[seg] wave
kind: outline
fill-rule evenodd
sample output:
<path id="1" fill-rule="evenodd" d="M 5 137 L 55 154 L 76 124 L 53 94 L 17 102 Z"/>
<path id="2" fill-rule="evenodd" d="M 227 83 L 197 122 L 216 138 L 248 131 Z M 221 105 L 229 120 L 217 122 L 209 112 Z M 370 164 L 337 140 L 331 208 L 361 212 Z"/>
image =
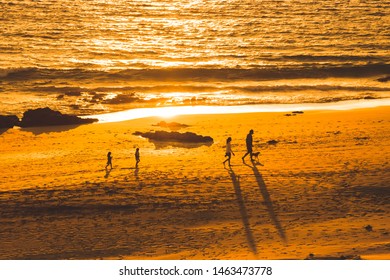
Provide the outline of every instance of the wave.
<path id="1" fill-rule="evenodd" d="M 0 69 L 0 77 L 6 80 L 23 80 L 46 79 L 61 79 L 78 78 L 78 79 L 98 77 L 100 73 L 100 75 L 104 75 L 104 72 L 100 71 L 94 71 L 77 68 L 69 69 L 57 69 L 47 68 L 29 67 L 25 68 L 12 68 Z"/>
<path id="2" fill-rule="evenodd" d="M 118 72 L 119 76 L 123 76 L 127 78 L 138 77 L 146 79 L 189 80 L 217 80 L 221 81 L 230 80 L 276 80 L 283 79 L 306 78 L 342 77 L 367 77 L 386 74 L 390 73 L 390 64 L 371 64 L 363 66 L 353 66 L 331 67 L 322 66 L 300 67 L 286 67 L 282 68 L 278 67 L 257 67 L 245 69 L 241 68 L 182 68 L 160 69 L 152 69 L 136 71 L 132 70 L 126 70 Z"/>
<path id="3" fill-rule="evenodd" d="M 297 86 L 241 87 L 231 86 L 223 87 L 181 86 L 165 86 L 135 87 L 129 86 L 117 88 L 118 87 L 100 87 L 96 88 L 70 87 L 38 87 L 33 90 L 40 93 L 46 92 L 52 94 L 57 94 L 56 99 L 62 101 L 66 101 L 69 106 L 75 106 L 72 100 L 76 100 L 79 105 L 87 106 L 96 105 L 120 105 L 128 107 L 141 107 L 193 105 L 233 105 L 268 104 L 319 103 L 327 103 L 351 100 L 361 100 L 384 99 L 389 98 L 389 90 L 380 88 L 370 87 L 354 88 L 356 87 L 342 87 L 322 85 L 323 86 Z"/>
<path id="4" fill-rule="evenodd" d="M 284 59 L 297 61 L 302 62 L 307 62 L 305 61 L 314 62 L 324 62 L 322 61 L 329 62 L 363 62 L 370 63 L 374 62 L 379 63 L 385 63 L 389 60 L 382 56 L 366 55 L 361 56 L 359 55 L 286 55 L 282 57 Z M 280 58 L 275 58 L 278 59 Z"/>
<path id="5" fill-rule="evenodd" d="M 211 84 L 206 86 L 190 85 L 161 85 L 139 86 L 129 86 L 115 87 L 109 86 L 101 87 L 93 87 L 89 88 L 85 87 L 69 86 L 59 86 L 40 84 L 29 89 L 30 91 L 37 92 L 57 93 L 64 94 L 68 96 L 79 96 L 83 93 L 120 93 L 158 93 L 162 94 L 175 92 L 196 93 L 221 93 L 244 94 L 278 93 L 292 93 L 308 91 L 325 92 L 352 92 L 354 93 L 369 92 L 385 93 L 390 91 L 390 89 L 385 87 L 365 86 L 353 86 L 331 85 L 322 84 L 310 85 L 277 85 L 255 86 L 248 86 L 244 85 L 240 86 L 222 86 L 218 84 L 214 86 Z"/>
<path id="6" fill-rule="evenodd" d="M 305 78 L 331 78 L 344 77 L 359 78 L 386 75 L 390 75 L 390 64 L 384 63 L 376 63 L 374 64 L 359 65 L 327 66 L 315 64 L 296 67 L 291 66 L 281 67 L 272 67 L 232 68 L 159 68 L 137 69 L 111 70 L 96 70 L 76 68 L 68 69 L 62 69 L 40 68 L 35 67 L 27 68 L 16 68 L 0 69 L 0 77 L 4 80 L 23 80 L 58 79 L 85 80 L 89 79 L 104 80 L 120 80 L 133 81 L 142 80 L 165 81 L 226 81 L 249 80 L 257 81 L 266 80 L 292 79 Z M 297 56 L 297 58 L 305 59 L 305 56 Z"/>

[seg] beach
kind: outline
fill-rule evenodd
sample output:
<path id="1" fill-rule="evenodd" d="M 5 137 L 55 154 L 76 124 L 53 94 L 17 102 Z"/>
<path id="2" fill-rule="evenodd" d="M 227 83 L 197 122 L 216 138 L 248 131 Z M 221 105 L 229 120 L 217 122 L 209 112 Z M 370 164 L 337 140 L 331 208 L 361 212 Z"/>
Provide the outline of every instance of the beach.
<path id="1" fill-rule="evenodd" d="M 297 113 L 283 112 L 195 115 L 186 115 L 167 117 L 153 117 L 117 122 L 84 125 L 31 128 L 14 128 L 0 132 L 0 167 L 2 171 L 0 186 L 0 259 L 185 259 L 189 260 L 274 259 L 337 258 L 390 259 L 390 214 L 389 199 L 390 165 L 389 161 L 390 141 L 390 106 L 365 109 L 306 111 Z M 214 138 L 212 145 L 153 142 L 132 133 L 162 130 L 170 131 L 169 127 L 157 126 L 161 121 L 185 124 L 177 132 L 190 132 Z M 250 129 L 254 130 L 254 151 L 260 151 L 259 163 L 240 159 L 246 153 L 245 138 Z M 226 139 L 231 136 L 233 155 L 231 168 L 223 166 Z M 106 155 L 111 150 L 113 158 L 113 170 L 105 170 Z M 140 164 L 135 168 L 135 147 L 140 147 Z"/>

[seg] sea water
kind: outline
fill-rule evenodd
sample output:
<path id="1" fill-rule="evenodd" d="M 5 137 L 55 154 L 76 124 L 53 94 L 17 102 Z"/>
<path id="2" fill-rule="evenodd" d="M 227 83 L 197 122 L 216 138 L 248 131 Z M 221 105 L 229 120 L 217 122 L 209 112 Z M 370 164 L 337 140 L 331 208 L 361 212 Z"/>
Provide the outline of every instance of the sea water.
<path id="1" fill-rule="evenodd" d="M 27 109 L 48 106 L 66 113 L 89 115 L 130 109 L 174 106 L 235 105 L 329 103 L 369 99 L 385 99 L 390 97 L 390 1 L 368 0 L 331 0 L 323 1 L 301 0 L 116 0 L 40 0 L 0 0 L 0 114 L 21 114 Z"/>

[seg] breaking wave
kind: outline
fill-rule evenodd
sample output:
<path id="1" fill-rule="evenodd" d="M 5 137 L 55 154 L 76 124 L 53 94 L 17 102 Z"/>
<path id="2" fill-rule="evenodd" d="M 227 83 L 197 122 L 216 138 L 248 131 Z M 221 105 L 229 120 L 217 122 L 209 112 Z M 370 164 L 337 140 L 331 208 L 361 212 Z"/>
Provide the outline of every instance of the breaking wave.
<path id="1" fill-rule="evenodd" d="M 16 80 L 67 79 L 76 80 L 95 79 L 100 80 L 104 79 L 129 80 L 180 81 L 184 80 L 199 81 L 205 81 L 216 80 L 220 81 L 235 80 L 275 80 L 305 78 L 344 78 L 349 77 L 353 78 L 382 76 L 390 74 L 390 64 L 381 63 L 356 66 L 313 66 L 307 67 L 303 66 L 297 67 L 266 67 L 240 68 L 160 68 L 138 69 L 112 70 L 92 70 L 76 68 L 70 69 L 56 69 L 29 67 L 31 68 L 0 69 L 0 78 L 7 80 Z"/>

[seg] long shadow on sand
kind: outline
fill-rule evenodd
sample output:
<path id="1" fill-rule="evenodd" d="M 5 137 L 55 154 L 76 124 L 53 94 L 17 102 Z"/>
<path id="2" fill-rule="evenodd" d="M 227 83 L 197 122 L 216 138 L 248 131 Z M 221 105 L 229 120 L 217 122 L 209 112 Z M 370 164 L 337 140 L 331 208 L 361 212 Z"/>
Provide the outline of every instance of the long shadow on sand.
<path id="1" fill-rule="evenodd" d="M 237 177 L 233 170 L 232 171 L 231 166 L 228 170 L 230 176 L 234 187 L 237 200 L 241 216 L 245 230 L 247 240 L 250 248 L 252 252 L 256 255 L 257 255 L 257 249 L 256 245 L 250 226 L 246 208 L 244 202 L 241 191 L 240 186 L 239 177 Z"/>
<path id="2" fill-rule="evenodd" d="M 106 167 L 105 171 L 106 173 L 104 177 L 104 178 L 108 178 L 109 177 L 112 170 L 112 168 L 108 169 Z"/>
<path id="3" fill-rule="evenodd" d="M 270 217 L 277 230 L 279 235 L 284 242 L 287 243 L 287 237 L 275 212 L 271 198 L 264 181 L 262 176 L 257 168 L 256 164 L 252 161 L 252 165 L 245 163 L 245 165 L 251 168 L 253 172 L 262 195 Z"/>

